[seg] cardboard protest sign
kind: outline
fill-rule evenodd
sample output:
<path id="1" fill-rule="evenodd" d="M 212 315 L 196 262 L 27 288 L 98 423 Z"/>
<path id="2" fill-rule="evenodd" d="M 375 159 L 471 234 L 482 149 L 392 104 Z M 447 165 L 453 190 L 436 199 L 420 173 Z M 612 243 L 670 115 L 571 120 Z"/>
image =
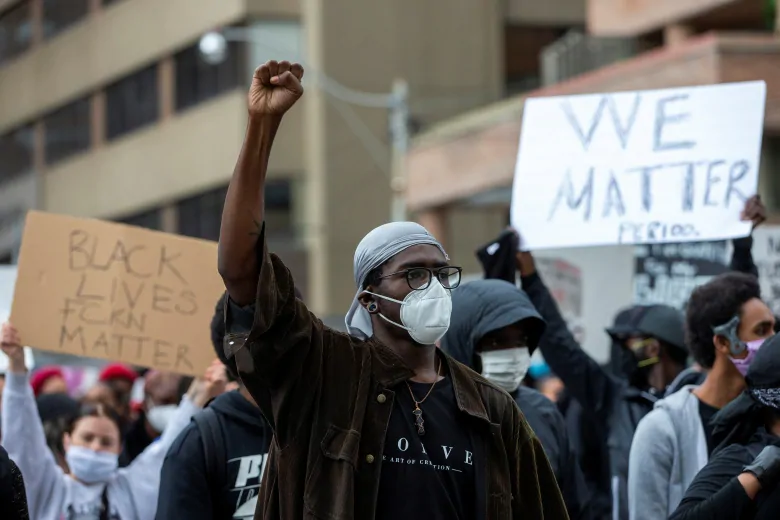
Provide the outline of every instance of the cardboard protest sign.
<path id="1" fill-rule="evenodd" d="M 740 222 L 739 215 L 747 198 L 756 193 L 766 90 L 764 81 L 624 93 L 527 99 L 525 106 L 512 196 L 512 225 L 522 233 L 524 249 L 563 247 L 718 240 L 748 235 L 751 224 Z"/>
<path id="2" fill-rule="evenodd" d="M 665 304 L 682 310 L 688 302 L 691 293 L 696 287 L 705 283 L 715 276 L 728 270 L 728 244 L 724 241 L 713 241 L 711 242 L 693 242 L 645 245 L 637 246 L 635 251 L 636 261 L 634 279 L 634 303 L 640 305 Z"/>
<path id="3" fill-rule="evenodd" d="M 217 244 L 114 223 L 29 211 L 26 221 L 20 256 L 11 318 L 26 344 L 43 350 L 111 360 L 193 375 L 202 375 L 215 356 L 211 343 L 209 327 L 217 300 L 225 289 L 217 270 Z"/>

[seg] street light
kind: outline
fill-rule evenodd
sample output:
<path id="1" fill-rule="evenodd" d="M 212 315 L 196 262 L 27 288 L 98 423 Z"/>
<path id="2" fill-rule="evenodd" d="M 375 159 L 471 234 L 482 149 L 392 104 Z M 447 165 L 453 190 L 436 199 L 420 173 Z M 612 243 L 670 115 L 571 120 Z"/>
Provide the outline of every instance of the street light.
<path id="1" fill-rule="evenodd" d="M 210 65 L 217 65 L 225 61 L 227 57 L 227 40 L 220 32 L 212 31 L 202 36 L 198 46 L 199 52 L 204 62 Z"/>
<path id="2" fill-rule="evenodd" d="M 409 91 L 407 82 L 402 79 L 395 79 L 391 93 L 370 93 L 353 90 L 339 83 L 320 72 L 309 68 L 307 78 L 313 78 L 315 85 L 331 97 L 348 104 L 364 107 L 388 109 L 389 113 L 392 155 L 391 162 L 390 186 L 392 193 L 391 218 L 394 222 L 407 220 L 407 213 L 405 200 L 406 178 L 406 156 L 409 146 L 409 108 L 408 103 Z M 228 47 L 227 42 L 232 41 L 264 45 L 265 43 L 244 28 L 226 28 L 220 31 L 208 32 L 201 37 L 198 47 L 202 60 L 211 65 L 217 65 L 227 58 Z"/>

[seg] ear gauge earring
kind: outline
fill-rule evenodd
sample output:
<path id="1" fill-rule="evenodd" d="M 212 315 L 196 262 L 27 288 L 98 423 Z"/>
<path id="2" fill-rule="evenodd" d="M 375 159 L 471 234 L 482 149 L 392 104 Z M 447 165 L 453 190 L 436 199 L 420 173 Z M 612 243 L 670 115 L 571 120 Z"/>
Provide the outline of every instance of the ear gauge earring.
<path id="1" fill-rule="evenodd" d="M 378 307 L 376 303 L 370 303 L 367 308 L 368 312 L 371 313 L 375 313 L 378 309 Z"/>

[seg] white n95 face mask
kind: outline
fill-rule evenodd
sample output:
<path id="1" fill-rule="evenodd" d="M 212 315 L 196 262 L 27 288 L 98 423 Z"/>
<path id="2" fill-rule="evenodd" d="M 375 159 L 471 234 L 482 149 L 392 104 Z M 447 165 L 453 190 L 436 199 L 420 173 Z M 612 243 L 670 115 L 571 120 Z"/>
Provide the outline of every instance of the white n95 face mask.
<path id="1" fill-rule="evenodd" d="M 401 305 L 400 318 L 403 323 L 399 324 L 379 314 L 382 319 L 407 331 L 412 339 L 416 342 L 423 345 L 433 345 L 442 338 L 449 328 L 452 309 L 451 292 L 447 289 L 436 279 L 432 279 L 428 287 L 422 290 L 413 290 L 401 301 L 385 296 L 365 291 L 369 294 Z"/>
<path id="2" fill-rule="evenodd" d="M 482 375 L 490 381 L 510 393 L 515 391 L 521 384 L 531 365 L 531 358 L 529 349 L 526 347 L 520 347 L 483 352 L 479 353 L 482 364 Z"/>
<path id="3" fill-rule="evenodd" d="M 175 405 L 161 405 L 152 407 L 146 412 L 146 417 L 150 425 L 158 432 L 162 433 L 170 422 L 173 417 L 179 408 Z"/>

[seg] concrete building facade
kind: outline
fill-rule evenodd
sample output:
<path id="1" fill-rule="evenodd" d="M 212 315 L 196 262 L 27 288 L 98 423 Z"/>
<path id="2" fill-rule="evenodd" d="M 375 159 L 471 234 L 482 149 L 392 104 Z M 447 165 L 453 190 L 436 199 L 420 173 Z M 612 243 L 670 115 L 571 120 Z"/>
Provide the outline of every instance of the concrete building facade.
<path id="1" fill-rule="evenodd" d="M 775 14 L 766 9 L 767 2 L 740 0 L 678 0 L 674 1 L 586 0 L 587 33 L 569 34 L 545 49 L 541 61 L 545 80 L 541 87 L 438 124 L 417 136 L 408 155 L 407 203 L 421 221 L 448 245 L 456 257 L 464 256 L 477 245 L 473 240 L 462 238 L 462 230 L 468 229 L 471 236 L 493 236 L 496 228 L 507 224 L 510 199 L 524 102 L 527 97 L 623 91 L 688 86 L 763 79 L 767 85 L 765 124 L 761 163 L 760 192 L 771 213 L 780 212 L 780 108 L 780 38 L 775 31 Z"/>
<path id="2" fill-rule="evenodd" d="M 113 220 L 209 239 L 217 239 L 223 199 L 246 125 L 245 94 L 254 66 L 270 58 L 301 60 L 307 67 L 305 99 L 287 116 L 276 143 L 269 174 L 268 223 L 271 246 L 286 260 L 315 312 L 327 316 L 342 317 L 354 292 L 351 256 L 360 237 L 390 216 L 390 158 L 387 110 L 347 105 L 317 86 L 325 76 L 356 91 L 388 93 L 396 77 L 409 82 L 412 130 L 424 129 L 441 120 L 539 84 L 535 54 L 571 27 L 585 24 L 585 5 L 574 0 L 554 0 L 546 7 L 522 0 L 477 2 L 454 0 L 443 9 L 441 2 L 402 0 L 382 3 L 329 0 L 0 0 L 0 262 L 12 262 L 25 210 L 32 208 L 79 216 Z M 225 61 L 214 66 L 203 61 L 196 44 L 206 31 L 232 26 L 245 28 L 250 40 L 231 44 Z"/>

